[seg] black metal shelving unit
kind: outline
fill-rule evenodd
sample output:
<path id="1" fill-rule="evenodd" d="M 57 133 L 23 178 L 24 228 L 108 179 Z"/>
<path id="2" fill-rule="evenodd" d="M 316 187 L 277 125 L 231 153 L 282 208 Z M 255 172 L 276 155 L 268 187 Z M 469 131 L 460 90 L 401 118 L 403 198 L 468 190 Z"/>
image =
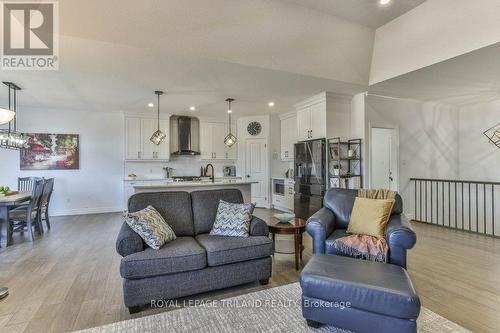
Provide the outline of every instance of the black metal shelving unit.
<path id="1" fill-rule="evenodd" d="M 362 139 L 351 139 L 343 142 L 339 137 L 327 139 L 328 173 L 328 188 L 348 188 L 355 189 L 363 187 L 362 152 Z M 351 151 L 352 155 L 349 155 L 349 151 Z"/>

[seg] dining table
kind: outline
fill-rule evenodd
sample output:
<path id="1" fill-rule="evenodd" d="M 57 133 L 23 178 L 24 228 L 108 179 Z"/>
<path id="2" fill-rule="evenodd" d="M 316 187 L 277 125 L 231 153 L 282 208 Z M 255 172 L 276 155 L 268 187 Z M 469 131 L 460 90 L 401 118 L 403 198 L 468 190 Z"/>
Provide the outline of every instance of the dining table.
<path id="1" fill-rule="evenodd" d="M 2 228 L 1 225 L 3 222 L 6 226 L 6 239 L 5 246 L 11 245 L 12 241 L 12 233 L 10 229 L 12 224 L 8 223 L 9 219 L 9 212 L 10 210 L 28 202 L 31 198 L 31 192 L 20 192 L 13 194 L 8 194 L 0 197 L 0 248 L 1 246 L 1 232 Z"/>

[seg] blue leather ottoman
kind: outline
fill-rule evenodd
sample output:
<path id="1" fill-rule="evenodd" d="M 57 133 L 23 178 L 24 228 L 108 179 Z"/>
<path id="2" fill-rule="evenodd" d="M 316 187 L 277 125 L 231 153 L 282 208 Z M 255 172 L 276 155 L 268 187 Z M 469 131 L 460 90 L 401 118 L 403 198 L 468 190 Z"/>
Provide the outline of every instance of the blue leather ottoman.
<path id="1" fill-rule="evenodd" d="M 301 273 L 300 282 L 302 289 L 302 312 L 309 325 L 316 327 L 325 324 L 356 332 L 413 333 L 417 332 L 416 320 L 420 311 L 420 300 L 405 269 L 396 265 L 379 263 L 333 255 L 318 254 L 311 258 Z"/>

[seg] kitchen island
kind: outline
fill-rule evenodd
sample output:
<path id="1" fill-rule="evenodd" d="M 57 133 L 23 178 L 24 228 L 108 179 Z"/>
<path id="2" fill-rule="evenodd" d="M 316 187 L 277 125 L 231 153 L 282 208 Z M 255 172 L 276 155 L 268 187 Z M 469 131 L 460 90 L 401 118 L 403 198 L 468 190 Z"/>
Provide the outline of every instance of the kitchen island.
<path id="1" fill-rule="evenodd" d="M 239 189 L 242 193 L 244 202 L 251 202 L 251 185 L 257 183 L 253 181 L 236 180 L 234 181 L 217 181 L 213 182 L 207 181 L 192 181 L 166 182 L 162 184 L 138 184 L 134 185 L 134 193 L 149 192 L 179 191 L 191 192 L 196 191 L 203 190 L 226 189 L 232 188 L 233 189 Z"/>

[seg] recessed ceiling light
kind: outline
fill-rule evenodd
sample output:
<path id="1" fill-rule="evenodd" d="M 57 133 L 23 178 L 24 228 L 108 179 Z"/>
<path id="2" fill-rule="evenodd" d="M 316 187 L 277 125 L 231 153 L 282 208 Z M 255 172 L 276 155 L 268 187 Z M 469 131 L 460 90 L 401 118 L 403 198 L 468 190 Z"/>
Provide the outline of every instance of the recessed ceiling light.
<path id="1" fill-rule="evenodd" d="M 382 5 L 386 5 L 386 4 L 390 3 L 391 0 L 380 0 L 380 4 Z"/>
<path id="2" fill-rule="evenodd" d="M 274 107 L 275 105 L 275 103 L 271 101 L 271 102 L 268 103 L 269 108 L 270 107 Z"/>
<path id="3" fill-rule="evenodd" d="M 195 111 L 196 109 L 196 107 L 194 106 L 190 106 L 189 109 L 191 111 Z"/>
<path id="4" fill-rule="evenodd" d="M 153 106 L 154 108 L 154 103 L 150 102 L 149 104 L 148 102 L 148 107 L 152 108 Z"/>

